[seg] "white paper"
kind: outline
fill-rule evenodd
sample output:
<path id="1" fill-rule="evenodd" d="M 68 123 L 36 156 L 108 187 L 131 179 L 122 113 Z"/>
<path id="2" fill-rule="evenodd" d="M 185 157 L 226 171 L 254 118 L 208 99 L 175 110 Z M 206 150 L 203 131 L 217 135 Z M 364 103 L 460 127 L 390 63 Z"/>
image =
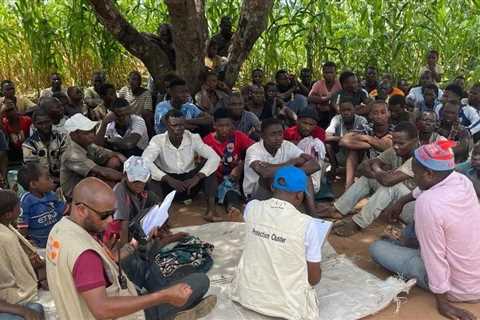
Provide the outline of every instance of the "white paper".
<path id="1" fill-rule="evenodd" d="M 168 194 L 163 201 L 160 206 L 156 205 L 149 210 L 142 220 L 142 226 L 144 233 L 148 236 L 152 230 L 157 227 L 161 227 L 167 220 L 169 216 L 168 211 L 173 201 L 176 191 L 174 190 Z"/>
<path id="2" fill-rule="evenodd" d="M 321 245 L 323 246 L 331 229 L 333 225 L 334 224 L 330 221 L 325 220 L 317 218 L 313 218 L 314 222 L 316 228 L 317 228 L 320 239 Z"/>

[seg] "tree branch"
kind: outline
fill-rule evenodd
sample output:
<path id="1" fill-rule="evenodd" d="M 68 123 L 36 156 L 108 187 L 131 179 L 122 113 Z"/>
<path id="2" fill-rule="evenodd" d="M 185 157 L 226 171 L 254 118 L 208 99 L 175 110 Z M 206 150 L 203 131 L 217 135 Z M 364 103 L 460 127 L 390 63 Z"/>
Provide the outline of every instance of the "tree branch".
<path id="1" fill-rule="evenodd" d="M 146 36 L 135 29 L 122 15 L 118 9 L 111 0 L 88 0 L 93 8 L 98 19 L 111 34 L 133 55 L 143 62 L 152 76 L 156 78 L 171 71 L 171 67 L 169 63 L 168 58 L 160 46 Z"/>
<path id="2" fill-rule="evenodd" d="M 233 36 L 232 43 L 229 49 L 228 62 L 225 73 L 225 81 L 229 86 L 233 86 L 238 76 L 241 67 L 257 40 L 266 28 L 267 24 L 268 16 L 272 9 L 273 4 L 273 0 L 244 0 L 242 6 L 237 30 Z"/>

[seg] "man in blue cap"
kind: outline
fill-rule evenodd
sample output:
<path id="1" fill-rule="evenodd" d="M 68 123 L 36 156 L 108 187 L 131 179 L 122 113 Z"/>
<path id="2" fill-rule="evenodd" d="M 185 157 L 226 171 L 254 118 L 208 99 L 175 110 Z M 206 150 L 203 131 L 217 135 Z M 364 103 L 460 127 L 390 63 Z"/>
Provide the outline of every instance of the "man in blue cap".
<path id="1" fill-rule="evenodd" d="M 302 202 L 307 191 L 308 178 L 302 169 L 292 166 L 285 166 L 276 170 L 272 185 L 273 197 L 265 201 L 253 200 L 248 203 L 244 212 L 246 227 L 245 247 L 232 285 L 231 298 L 245 307 L 265 315 L 289 319 L 318 319 L 318 307 L 316 300 L 314 287 L 320 281 L 321 273 L 320 265 L 322 240 L 317 223 L 323 222 L 301 213 L 297 208 Z"/>

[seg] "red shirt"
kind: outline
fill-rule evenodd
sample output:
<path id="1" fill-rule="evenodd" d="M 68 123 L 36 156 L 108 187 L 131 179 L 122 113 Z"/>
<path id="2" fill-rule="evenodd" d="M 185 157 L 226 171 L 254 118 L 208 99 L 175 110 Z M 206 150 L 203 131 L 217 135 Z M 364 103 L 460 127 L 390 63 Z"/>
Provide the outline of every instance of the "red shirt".
<path id="1" fill-rule="evenodd" d="M 223 178 L 226 165 L 230 169 L 232 169 L 238 165 L 238 161 L 245 156 L 246 150 L 255 142 L 241 131 L 235 130 L 232 139 L 222 142 L 218 141 L 216 137 L 216 133 L 212 132 L 203 138 L 204 143 L 211 147 L 221 158 L 222 160 L 217 171 L 217 175 L 219 178 Z"/>
<path id="2" fill-rule="evenodd" d="M 107 287 L 111 285 L 106 274 L 102 259 L 95 251 L 91 250 L 86 250 L 78 257 L 74 264 L 73 271 L 73 278 L 76 289 L 80 292 L 88 291 L 103 286 Z"/>
<path id="3" fill-rule="evenodd" d="M 2 121 L 5 134 L 10 138 L 10 144 L 16 148 L 21 150 L 22 144 L 30 134 L 30 128 L 32 121 L 30 117 L 26 116 L 19 116 L 19 124 L 20 130 L 15 130 L 11 127 L 7 118 L 3 117 Z"/>
<path id="4" fill-rule="evenodd" d="M 285 139 L 292 142 L 296 144 L 303 138 L 299 132 L 297 127 L 299 126 L 295 125 L 284 130 L 284 139 Z M 323 129 L 318 126 L 317 126 L 312 130 L 311 135 L 312 137 L 320 139 L 323 142 L 325 139 L 325 133 L 324 129 Z"/>

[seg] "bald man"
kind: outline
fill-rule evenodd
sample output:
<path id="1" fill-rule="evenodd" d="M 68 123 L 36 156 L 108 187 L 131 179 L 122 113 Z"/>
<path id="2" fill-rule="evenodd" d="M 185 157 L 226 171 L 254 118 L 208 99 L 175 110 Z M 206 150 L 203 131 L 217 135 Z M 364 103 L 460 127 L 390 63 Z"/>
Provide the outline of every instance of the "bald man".
<path id="1" fill-rule="evenodd" d="M 206 288 L 201 292 L 192 289 L 198 278 L 185 278 L 182 282 L 163 290 L 150 290 L 149 284 L 155 280 L 155 269 L 145 270 L 144 277 L 145 288 L 148 294 L 138 296 L 134 285 L 120 268 L 116 261 L 129 255 L 134 249 L 130 247 L 125 247 L 114 255 L 106 245 L 97 240 L 96 235 L 102 232 L 112 220 L 112 216 L 115 211 L 115 196 L 112 189 L 105 182 L 93 177 L 83 179 L 74 189 L 70 217 L 65 217 L 55 225 L 49 236 L 47 247 L 47 275 L 51 292 L 54 298 L 57 311 L 61 319 L 193 319 L 206 315 L 216 303 L 216 298 L 212 296 L 202 299 L 208 288 L 208 277 Z"/>

